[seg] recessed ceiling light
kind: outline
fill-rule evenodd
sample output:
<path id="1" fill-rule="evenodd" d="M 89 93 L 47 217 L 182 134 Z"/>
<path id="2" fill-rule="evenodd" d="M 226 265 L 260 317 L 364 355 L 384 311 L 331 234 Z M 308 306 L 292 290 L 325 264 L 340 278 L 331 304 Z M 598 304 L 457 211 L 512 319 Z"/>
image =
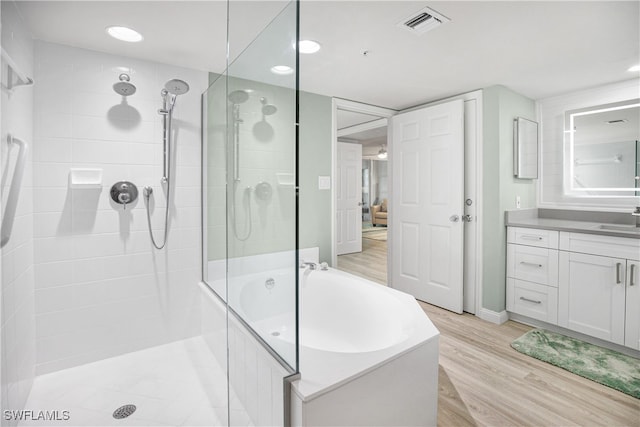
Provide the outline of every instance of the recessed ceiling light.
<path id="1" fill-rule="evenodd" d="M 112 37 L 122 41 L 129 42 L 139 42 L 143 40 L 143 36 L 138 32 L 130 28 L 122 26 L 111 26 L 106 28 L 107 33 Z"/>
<path id="2" fill-rule="evenodd" d="M 294 72 L 293 68 L 290 67 L 285 65 L 276 65 L 271 68 L 271 72 L 275 74 L 284 75 L 288 75 L 293 73 Z"/>
<path id="3" fill-rule="evenodd" d="M 311 40 L 301 40 L 298 45 L 299 45 L 299 49 L 300 53 L 307 54 L 312 54 L 317 52 L 320 50 L 321 46 L 318 42 Z"/>
<path id="4" fill-rule="evenodd" d="M 628 71 L 632 72 L 636 72 L 640 71 L 640 64 L 636 65 L 635 65 L 629 68 Z"/>

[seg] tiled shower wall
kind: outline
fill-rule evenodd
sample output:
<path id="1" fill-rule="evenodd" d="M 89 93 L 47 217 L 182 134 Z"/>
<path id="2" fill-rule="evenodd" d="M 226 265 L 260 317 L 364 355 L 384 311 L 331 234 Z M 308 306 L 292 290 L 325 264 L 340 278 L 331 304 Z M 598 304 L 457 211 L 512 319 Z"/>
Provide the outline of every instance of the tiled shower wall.
<path id="1" fill-rule="evenodd" d="M 200 318 L 199 292 L 196 285 L 200 277 L 200 96 L 207 84 L 207 73 L 43 42 L 37 42 L 35 50 L 36 65 L 34 175 L 34 220 L 35 300 L 37 347 L 37 373 L 45 373 L 198 334 Z M 191 91 L 179 97 L 174 113 L 175 142 L 173 171 L 175 187 L 170 202 L 170 238 L 164 251 L 152 248 L 147 228 L 145 205 L 142 195 L 144 185 L 154 187 L 152 222 L 156 238 L 162 240 L 165 200 L 160 181 L 162 174 L 162 128 L 157 109 L 161 107 L 160 89 L 172 77 L 188 81 Z M 69 173 L 72 168 L 93 168 L 102 170 L 102 188 L 72 189 L 69 185 Z M 110 200 L 110 186 L 119 180 L 129 180 L 138 186 L 139 199 L 124 209 Z M 123 72 L 128 73 L 138 92 L 126 98 L 114 93 L 112 86 Z"/>
<path id="2" fill-rule="evenodd" d="M 22 409 L 30 391 L 35 372 L 34 272 L 33 257 L 33 209 L 32 184 L 33 110 L 34 86 L 21 86 L 10 92 L 3 89 L 1 93 L 2 127 L 0 134 L 0 168 L 2 179 L 2 207 L 4 211 L 18 155 L 18 146 L 6 144 L 8 132 L 28 144 L 28 158 L 21 183 L 15 219 L 10 240 L 1 250 L 0 323 L 0 347 L 2 364 L 0 370 L 0 392 L 2 408 Z M 25 75 L 33 77 L 33 45 L 30 34 L 25 30 L 14 3 L 9 1 L 1 1 L 2 25 L 2 46 Z M 3 60 L 2 84 L 7 85 L 7 68 Z M 4 425 L 8 422 L 2 417 L 0 424 Z"/>

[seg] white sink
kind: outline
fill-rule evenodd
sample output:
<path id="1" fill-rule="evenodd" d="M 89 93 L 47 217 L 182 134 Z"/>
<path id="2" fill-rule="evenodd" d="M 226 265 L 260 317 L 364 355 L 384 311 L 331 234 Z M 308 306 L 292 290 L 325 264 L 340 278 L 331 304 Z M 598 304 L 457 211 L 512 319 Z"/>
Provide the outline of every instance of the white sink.
<path id="1" fill-rule="evenodd" d="M 632 225 L 620 225 L 606 224 L 602 224 L 598 226 L 598 228 L 603 230 L 623 232 L 632 233 L 636 233 L 640 234 L 640 227 L 636 227 Z"/>

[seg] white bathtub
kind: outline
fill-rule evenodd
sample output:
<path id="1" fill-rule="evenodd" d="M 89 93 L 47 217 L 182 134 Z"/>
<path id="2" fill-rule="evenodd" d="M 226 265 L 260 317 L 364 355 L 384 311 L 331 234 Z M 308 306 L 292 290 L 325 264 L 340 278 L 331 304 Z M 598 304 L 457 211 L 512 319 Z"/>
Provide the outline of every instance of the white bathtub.
<path id="1" fill-rule="evenodd" d="M 294 425 L 435 425 L 437 413 L 438 332 L 412 296 L 334 269 L 313 271 L 300 269 L 300 380 L 295 381 L 292 403 Z M 295 319 L 293 311 L 295 277 L 289 268 L 230 280 L 229 299 L 236 310 L 272 348 L 282 354 L 295 355 L 294 339 Z"/>

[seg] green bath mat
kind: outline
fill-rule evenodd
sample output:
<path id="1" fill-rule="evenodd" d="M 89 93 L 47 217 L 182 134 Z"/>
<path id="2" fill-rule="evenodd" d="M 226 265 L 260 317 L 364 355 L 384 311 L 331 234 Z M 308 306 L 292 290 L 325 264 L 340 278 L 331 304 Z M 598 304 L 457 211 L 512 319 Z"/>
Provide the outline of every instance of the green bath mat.
<path id="1" fill-rule="evenodd" d="M 511 346 L 516 350 L 522 353 L 564 369 L 586 378 L 640 399 L 640 360 L 614 351 L 542 329 L 535 329 L 526 333 L 512 342 Z"/>

